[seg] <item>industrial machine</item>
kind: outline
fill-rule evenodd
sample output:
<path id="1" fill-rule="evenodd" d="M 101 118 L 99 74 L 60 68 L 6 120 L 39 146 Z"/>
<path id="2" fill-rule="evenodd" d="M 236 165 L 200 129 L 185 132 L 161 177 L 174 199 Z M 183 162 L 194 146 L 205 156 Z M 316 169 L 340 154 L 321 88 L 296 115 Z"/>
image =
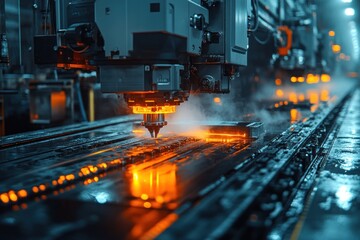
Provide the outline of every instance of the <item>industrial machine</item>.
<path id="1" fill-rule="evenodd" d="M 271 58 L 260 57 L 277 68 L 297 74 L 303 74 L 307 70 L 316 68 L 318 53 L 318 43 L 315 4 L 311 1 L 288 1 L 230 0 L 226 1 L 212 0 L 189 0 L 185 1 L 167 0 L 158 1 L 146 0 L 139 1 L 81 0 L 63 0 L 55 2 L 54 13 L 56 20 L 56 34 L 35 37 L 35 63 L 40 64 L 54 63 L 59 69 L 75 69 L 97 71 L 97 77 L 101 85 L 102 92 L 109 93 L 124 94 L 124 98 L 134 114 L 143 114 L 143 124 L 149 131 L 151 135 L 156 137 L 162 127 L 166 125 L 165 114 L 174 113 L 177 106 L 188 99 L 190 94 L 203 93 L 230 93 L 230 81 L 238 76 L 240 67 L 247 66 L 247 56 L 250 36 L 261 44 L 275 46 L 275 52 L 270 49 Z M 266 41 L 259 39 L 259 34 L 266 34 Z M 253 54 L 251 58 L 260 58 Z"/>
<path id="2" fill-rule="evenodd" d="M 176 112 L 176 106 L 187 100 L 190 93 L 228 93 L 230 89 L 230 82 L 238 72 L 240 66 L 247 66 L 249 1 L 211 1 L 189 0 L 185 1 L 171 0 L 154 1 L 150 0 L 140 1 L 80 0 L 76 1 L 64 0 L 57 2 L 57 56 L 56 61 L 58 68 L 73 69 L 96 69 L 101 85 L 102 92 L 122 94 L 134 113 L 143 115 L 143 124 L 149 131 L 152 136 L 157 136 L 161 127 L 166 126 L 165 114 Z"/>

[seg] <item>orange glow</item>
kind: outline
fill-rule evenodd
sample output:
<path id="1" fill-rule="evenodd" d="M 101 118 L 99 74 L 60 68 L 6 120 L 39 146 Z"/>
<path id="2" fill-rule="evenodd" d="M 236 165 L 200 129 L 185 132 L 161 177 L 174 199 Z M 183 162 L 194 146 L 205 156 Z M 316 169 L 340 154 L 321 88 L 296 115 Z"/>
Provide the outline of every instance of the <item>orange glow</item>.
<path id="1" fill-rule="evenodd" d="M 297 81 L 298 79 L 298 82 L 304 82 L 305 80 L 305 78 L 303 77 L 298 77 Z"/>
<path id="2" fill-rule="evenodd" d="M 302 102 L 303 101 L 305 101 L 305 95 L 304 94 L 300 94 L 299 93 L 298 100 Z"/>
<path id="3" fill-rule="evenodd" d="M 174 213 L 172 213 L 168 215 L 163 219 L 159 222 L 147 232 L 143 235 L 141 239 L 154 239 L 157 237 L 164 231 L 168 228 L 178 219 L 178 215 Z"/>
<path id="4" fill-rule="evenodd" d="M 306 80 L 308 84 L 315 84 L 319 82 L 319 75 L 315 75 L 310 73 L 310 74 L 307 75 L 307 79 Z"/>
<path id="5" fill-rule="evenodd" d="M 38 193 L 39 192 L 39 188 L 36 186 L 35 185 L 32 189 L 32 190 L 34 193 Z"/>
<path id="6" fill-rule="evenodd" d="M 309 100 L 311 104 L 318 104 L 319 102 L 319 93 L 315 91 L 310 91 L 312 90 L 308 91 L 309 99 Z"/>
<path id="7" fill-rule="evenodd" d="M 6 204 L 7 202 L 8 204 L 9 200 L 8 194 L 4 193 L 0 195 L 0 198 L 2 202 Z"/>
<path id="8" fill-rule="evenodd" d="M 155 201 L 161 204 L 164 202 L 164 198 L 161 196 L 157 196 L 155 200 L 157 200 Z"/>
<path id="9" fill-rule="evenodd" d="M 147 131 L 139 129 L 135 129 L 131 132 L 136 133 L 143 133 Z"/>
<path id="10" fill-rule="evenodd" d="M 284 94 L 283 90 L 279 89 L 277 89 L 276 92 L 276 96 L 280 98 L 284 96 Z"/>
<path id="11" fill-rule="evenodd" d="M 27 191 L 23 189 L 18 191 L 18 195 L 20 198 L 24 198 L 27 197 Z"/>
<path id="12" fill-rule="evenodd" d="M 341 49 L 341 46 L 337 44 L 333 44 L 335 45 L 332 45 L 332 51 L 335 53 L 340 53 Z"/>
<path id="13" fill-rule="evenodd" d="M 74 174 L 69 174 L 67 175 L 66 175 L 65 179 L 68 181 L 74 180 L 75 178 Z"/>
<path id="14" fill-rule="evenodd" d="M 322 74 L 321 77 L 321 81 L 324 82 L 330 82 L 331 80 L 331 76 L 327 74 Z"/>
<path id="15" fill-rule="evenodd" d="M 107 168 L 107 164 L 105 163 L 99 163 L 97 166 L 100 168 L 106 169 Z"/>
<path id="16" fill-rule="evenodd" d="M 282 85 L 282 80 L 280 78 L 276 78 L 278 79 L 275 79 L 275 85 L 278 86 Z"/>
<path id="17" fill-rule="evenodd" d="M 214 103 L 220 104 L 221 102 L 221 98 L 217 97 L 216 97 L 213 99 Z"/>
<path id="18" fill-rule="evenodd" d="M 358 77 L 358 73 L 356 72 L 348 72 L 347 75 L 348 77 L 353 78 L 354 78 Z"/>
<path id="19" fill-rule="evenodd" d="M 60 110 L 65 111 L 66 105 L 66 95 L 65 91 L 60 91 L 58 92 L 52 92 L 51 95 L 51 108 L 54 109 L 62 109 Z"/>
<path id="20" fill-rule="evenodd" d="M 46 186 L 43 184 L 42 183 L 39 187 L 39 188 L 41 191 L 45 191 L 46 190 Z"/>
<path id="21" fill-rule="evenodd" d="M 134 106 L 132 107 L 134 115 L 135 114 L 165 114 L 172 113 L 176 112 L 176 107 L 174 106 Z"/>
<path id="22" fill-rule="evenodd" d="M 230 137 L 237 138 L 235 137 L 242 138 L 246 138 L 246 134 L 245 133 L 241 134 L 241 133 L 236 134 L 222 133 L 213 133 L 209 132 L 208 134 L 207 132 L 207 136 L 219 136 L 226 137 Z"/>
<path id="23" fill-rule="evenodd" d="M 345 60 L 346 59 L 346 55 L 344 53 L 340 53 L 339 57 L 341 60 Z"/>
<path id="24" fill-rule="evenodd" d="M 144 200 L 148 200 L 148 198 L 149 198 L 147 194 L 141 194 L 141 199 Z"/>
<path id="25" fill-rule="evenodd" d="M 290 81 L 294 83 L 297 82 L 297 78 L 294 76 L 293 75 L 290 79 Z"/>
<path id="26" fill-rule="evenodd" d="M 143 204 L 145 208 L 151 208 L 151 203 L 150 202 L 146 202 Z"/>
<path id="27" fill-rule="evenodd" d="M 289 102 L 291 102 L 295 104 L 298 103 L 297 93 L 295 92 L 290 92 L 289 95 Z"/>
<path id="28" fill-rule="evenodd" d="M 137 199 L 132 202 L 132 206 L 142 206 L 146 208 L 160 208 L 163 203 L 169 203 L 177 199 L 177 195 L 176 174 L 177 168 L 176 164 L 171 163 L 154 167 L 148 167 L 147 168 L 148 164 L 143 163 L 141 164 L 132 166 L 129 170 L 128 178 L 130 182 L 130 189 L 131 195 Z M 135 202 L 140 200 L 141 201 L 147 201 L 145 202 Z M 150 163 L 151 166 L 155 163 Z"/>
<path id="29" fill-rule="evenodd" d="M 90 174 L 90 170 L 86 167 L 84 167 L 80 169 L 80 171 L 82 174 L 82 176 L 85 176 Z"/>
<path id="30" fill-rule="evenodd" d="M 14 202 L 15 202 L 19 199 L 18 198 L 15 192 L 13 191 L 9 191 L 8 195 L 10 200 Z"/>
<path id="31" fill-rule="evenodd" d="M 335 35 L 335 31 L 332 30 L 328 32 L 328 34 L 330 37 L 334 37 Z"/>
<path id="32" fill-rule="evenodd" d="M 308 94 L 309 102 L 314 105 L 312 107 L 311 105 L 310 111 L 312 112 L 316 111 L 316 110 L 318 107 L 319 101 L 320 99 L 319 92 L 311 90 L 309 90 L 307 94 Z"/>
<path id="33" fill-rule="evenodd" d="M 294 123 L 301 119 L 301 115 L 299 111 L 296 109 L 291 109 L 290 112 L 290 119 L 291 123 Z"/>
<path id="34" fill-rule="evenodd" d="M 320 100 L 323 101 L 329 101 L 330 97 L 329 96 L 329 90 L 324 89 L 322 90 L 321 91 L 320 96 Z"/>

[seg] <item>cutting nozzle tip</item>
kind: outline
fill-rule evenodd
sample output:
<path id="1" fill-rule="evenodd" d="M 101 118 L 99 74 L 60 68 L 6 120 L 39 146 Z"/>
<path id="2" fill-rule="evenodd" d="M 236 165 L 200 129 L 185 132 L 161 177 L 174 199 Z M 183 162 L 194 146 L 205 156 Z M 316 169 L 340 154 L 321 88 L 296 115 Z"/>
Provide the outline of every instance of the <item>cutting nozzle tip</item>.
<path id="1" fill-rule="evenodd" d="M 157 138 L 158 136 L 159 130 L 160 132 L 160 127 L 156 126 L 151 126 L 153 127 L 147 127 L 151 137 L 153 138 Z"/>

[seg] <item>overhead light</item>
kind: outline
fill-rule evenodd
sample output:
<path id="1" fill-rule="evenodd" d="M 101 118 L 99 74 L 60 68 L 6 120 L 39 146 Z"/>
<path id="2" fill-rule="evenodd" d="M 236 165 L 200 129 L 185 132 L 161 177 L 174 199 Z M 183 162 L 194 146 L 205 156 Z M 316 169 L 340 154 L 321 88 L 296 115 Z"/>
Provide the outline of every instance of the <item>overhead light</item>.
<path id="1" fill-rule="evenodd" d="M 349 16 L 353 16 L 355 14 L 355 10 L 352 8 L 346 8 L 344 12 L 345 12 L 345 15 Z"/>
<path id="2" fill-rule="evenodd" d="M 353 1 L 351 0 L 342 0 L 342 2 L 347 3 L 351 3 Z"/>

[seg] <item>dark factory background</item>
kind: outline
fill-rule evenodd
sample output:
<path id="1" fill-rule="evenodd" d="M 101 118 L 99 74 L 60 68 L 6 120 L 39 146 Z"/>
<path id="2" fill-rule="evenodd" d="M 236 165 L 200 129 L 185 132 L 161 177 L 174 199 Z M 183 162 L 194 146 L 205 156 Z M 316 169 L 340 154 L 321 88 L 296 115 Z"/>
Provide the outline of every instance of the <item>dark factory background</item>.
<path id="1" fill-rule="evenodd" d="M 30 0 L 0 0 L 0 163 L 0 239 L 7 239 L 320 239 L 357 239 L 359 235 L 360 183 L 360 79 L 360 2 L 355 0 Z"/>

